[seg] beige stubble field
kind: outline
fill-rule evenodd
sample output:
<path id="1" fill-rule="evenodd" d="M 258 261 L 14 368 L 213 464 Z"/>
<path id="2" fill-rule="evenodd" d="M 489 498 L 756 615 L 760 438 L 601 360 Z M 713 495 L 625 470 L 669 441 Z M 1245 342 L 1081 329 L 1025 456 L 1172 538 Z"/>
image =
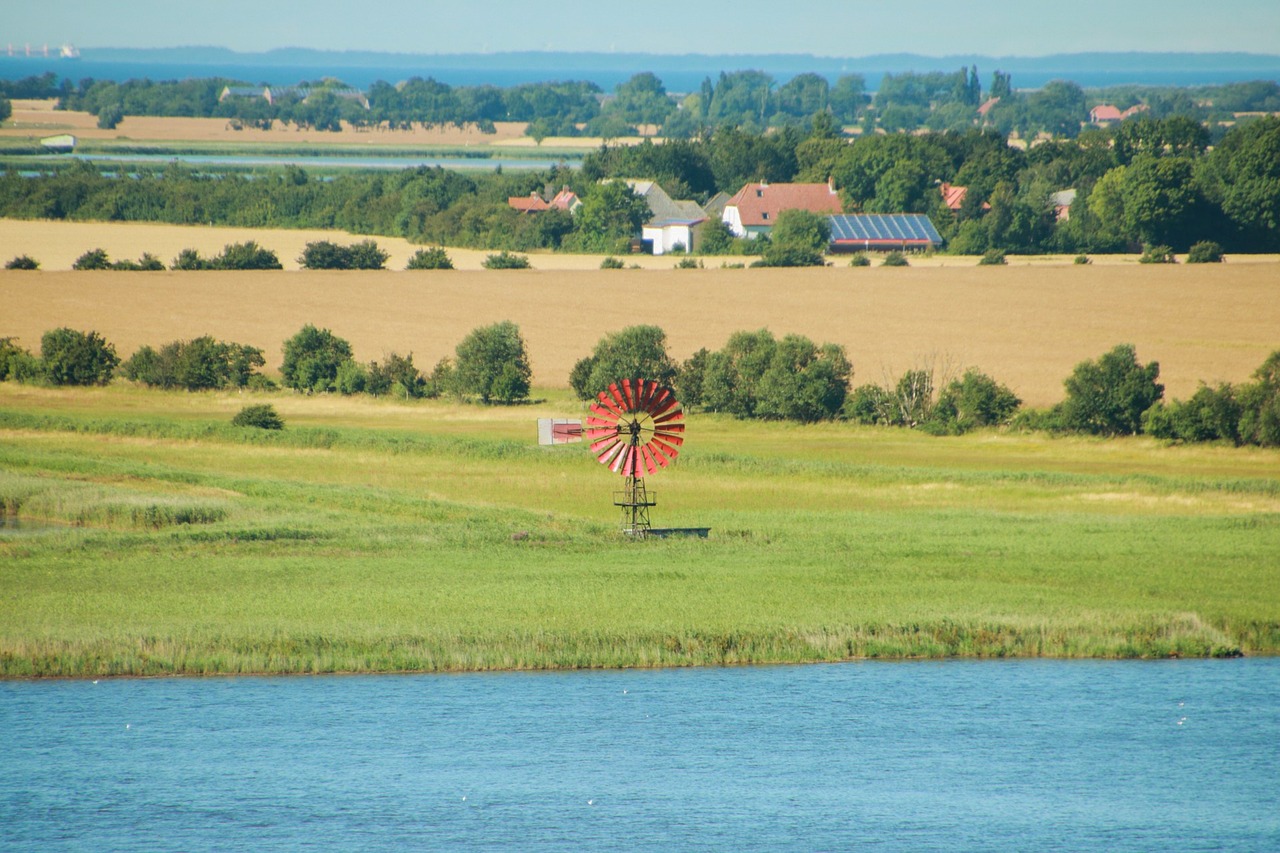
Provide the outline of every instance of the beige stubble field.
<path id="1" fill-rule="evenodd" d="M 791 270 L 579 270 L 396 272 L 0 272 L 0 336 L 16 336 L 22 345 L 37 349 L 42 332 L 61 326 L 98 330 L 126 357 L 139 346 L 206 334 L 264 348 L 270 372 L 278 368 L 283 341 L 309 322 L 349 339 L 361 361 L 409 351 L 423 370 L 450 353 L 469 329 L 500 320 L 514 320 L 526 337 L 538 386 L 565 386 L 570 368 L 604 333 L 637 323 L 654 323 L 667 331 L 672 355 L 681 360 L 700 347 L 719 348 L 734 331 L 766 327 L 778 335 L 794 333 L 845 345 L 856 369 L 855 384 L 880 381 L 911 367 L 932 366 L 944 373 L 975 365 L 1011 386 L 1028 404 L 1042 406 L 1062 399 L 1062 382 L 1075 364 L 1122 342 L 1135 343 L 1141 360 L 1159 360 L 1168 395 L 1185 398 L 1202 382 L 1243 381 L 1280 342 L 1280 271 L 1273 263 L 1190 267 L 1121 266 L 850 268 Z"/>

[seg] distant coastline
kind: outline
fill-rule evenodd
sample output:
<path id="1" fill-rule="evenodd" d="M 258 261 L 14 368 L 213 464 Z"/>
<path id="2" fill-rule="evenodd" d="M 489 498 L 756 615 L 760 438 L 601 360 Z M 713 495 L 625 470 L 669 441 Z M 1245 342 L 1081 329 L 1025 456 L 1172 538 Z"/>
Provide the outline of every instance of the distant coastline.
<path id="1" fill-rule="evenodd" d="M 1012 74 L 1015 88 L 1038 88 L 1053 79 L 1071 79 L 1087 89 L 1129 84 L 1180 86 L 1212 85 L 1250 80 L 1280 80 L 1280 55 L 1241 53 L 1077 53 L 1030 57 L 963 54 L 935 57 L 912 54 L 888 54 L 859 57 L 829 57 L 800 54 L 738 54 L 734 55 L 564 52 L 509 52 L 485 54 L 417 54 L 317 50 L 289 48 L 260 53 L 242 53 L 215 46 L 153 49 L 85 48 L 74 62 L 52 56 L 0 56 L 0 78 L 13 79 L 51 71 L 62 77 L 124 80 L 145 77 L 157 80 L 223 76 L 255 83 L 288 84 L 324 76 L 336 76 L 353 85 L 367 87 L 377 80 L 397 81 L 411 76 L 432 77 L 452 85 L 513 85 L 559 79 L 588 80 L 608 89 L 639 71 L 650 71 L 663 80 L 669 91 L 695 91 L 704 78 L 742 69 L 761 69 L 782 82 L 799 73 L 814 72 L 834 80 L 843 74 L 861 74 L 873 90 L 885 73 L 948 71 L 975 65 L 984 77 L 998 69 Z"/>

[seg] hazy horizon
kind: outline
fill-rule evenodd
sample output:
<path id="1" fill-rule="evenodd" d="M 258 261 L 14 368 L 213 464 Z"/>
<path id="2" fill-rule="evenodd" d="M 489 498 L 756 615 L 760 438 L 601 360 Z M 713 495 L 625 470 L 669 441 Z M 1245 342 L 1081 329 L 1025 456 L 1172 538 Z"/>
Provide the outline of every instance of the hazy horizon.
<path id="1" fill-rule="evenodd" d="M 239 0 L 192 4 L 161 0 L 136 0 L 107 4 L 91 0 L 47 0 L 10 9 L 0 24 L 0 45 L 76 44 L 80 49 L 214 47 L 250 54 L 289 48 L 436 55 L 525 51 L 726 55 L 810 54 L 816 57 L 851 58 L 904 53 L 933 57 L 976 55 L 1035 58 L 1068 52 L 1235 52 L 1274 55 L 1280 52 L 1280 4 L 1270 0 L 1221 0 L 1208 11 L 1203 3 L 1184 0 L 1030 2 L 1014 9 L 989 2 L 963 6 L 927 0 L 796 0 L 782 13 L 775 2 L 748 0 L 694 4 L 657 0 L 644 6 L 597 6 L 577 0 L 543 0 L 533 13 L 527 1 L 495 0 L 462 5 L 431 0 L 280 0 L 268 4 Z"/>

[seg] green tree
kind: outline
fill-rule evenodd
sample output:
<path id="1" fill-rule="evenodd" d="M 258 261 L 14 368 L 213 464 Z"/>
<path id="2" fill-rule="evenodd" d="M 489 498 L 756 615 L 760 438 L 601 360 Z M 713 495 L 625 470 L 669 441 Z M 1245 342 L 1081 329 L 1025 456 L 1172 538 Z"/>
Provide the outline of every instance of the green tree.
<path id="1" fill-rule="evenodd" d="M 579 399 L 592 400 L 612 384 L 623 379 L 641 378 L 671 387 L 678 371 L 668 352 L 665 332 L 660 327 L 649 325 L 638 325 L 605 335 L 596 345 L 591 355 L 579 361 L 574 367 L 570 377 L 570 383 Z"/>
<path id="2" fill-rule="evenodd" d="M 223 270 L 279 270 L 283 267 L 274 251 L 261 247 L 254 241 L 248 241 L 243 243 L 227 244 L 219 255 L 211 260 L 211 268 Z"/>
<path id="3" fill-rule="evenodd" d="M 531 369 L 525 343 L 516 324 L 508 320 L 473 330 L 457 346 L 455 364 L 457 388 L 461 393 L 478 396 L 484 402 L 512 403 L 527 399 L 530 391 Z"/>
<path id="4" fill-rule="evenodd" d="M 932 412 L 932 419 L 941 424 L 945 432 L 962 433 L 978 427 L 988 427 L 1007 423 L 1021 404 L 1021 400 L 1007 387 L 975 368 L 969 368 L 961 379 L 953 380 L 941 392 Z"/>
<path id="5" fill-rule="evenodd" d="M 280 369 L 285 386 L 304 391 L 330 391 L 335 389 L 338 369 L 342 363 L 352 357 L 352 349 L 349 342 L 332 334 L 329 329 L 317 329 L 314 325 L 308 324 L 284 344 L 284 359 Z"/>
<path id="6" fill-rule="evenodd" d="M 1220 263 L 1224 260 L 1222 246 L 1214 241 L 1200 241 L 1191 246 L 1187 255 L 1186 262 L 1191 264 L 1208 263 Z"/>
<path id="7" fill-rule="evenodd" d="M 1145 366 L 1137 361 L 1135 347 L 1125 344 L 1117 346 L 1096 361 L 1087 361 L 1079 363 L 1065 382 L 1066 398 L 1061 405 L 1062 423 L 1071 430 L 1100 435 L 1137 434 L 1142 430 L 1142 414 L 1163 396 L 1163 385 L 1156 381 L 1159 375 L 1159 364 L 1153 361 Z"/>
<path id="8" fill-rule="evenodd" d="M 741 418 L 755 417 L 758 401 L 758 391 L 760 380 L 772 364 L 778 341 L 766 328 L 754 332 L 740 331 L 731 335 L 724 348 L 711 354 L 706 361 L 702 393 L 703 406 L 708 410 L 729 413 Z"/>
<path id="9" fill-rule="evenodd" d="M 611 180 L 593 185 L 583 198 L 583 203 L 575 218 L 575 231 L 572 237 L 574 248 L 583 251 L 606 252 L 616 248 L 620 242 L 632 239 L 640 234 L 642 225 L 652 215 L 644 198 L 635 194 L 629 185 L 619 180 Z"/>
<path id="10" fill-rule="evenodd" d="M 1193 164 L 1189 159 L 1173 157 L 1155 157 L 1145 155 L 1137 157 L 1126 169 L 1121 190 L 1126 231 L 1146 243 L 1160 243 L 1186 246 L 1185 234 L 1194 230 L 1199 198 L 1193 179 Z"/>
<path id="11" fill-rule="evenodd" d="M 12 114 L 12 108 L 10 100 L 8 98 L 0 97 L 0 124 L 10 118 Z"/>
<path id="12" fill-rule="evenodd" d="M 803 335 L 786 335 L 775 347 L 768 367 L 760 378 L 757 388 L 756 416 L 810 422 L 833 418 L 839 413 L 845 401 L 853 369 L 842 346 L 827 344 L 820 347 Z"/>
<path id="13" fill-rule="evenodd" d="M 1275 251 L 1280 245 L 1280 117 L 1269 117 L 1246 123 L 1232 129 L 1201 162 L 1198 174 L 1209 198 L 1219 205 L 1228 218 L 1244 231 L 1242 245 L 1252 251 Z"/>
<path id="14" fill-rule="evenodd" d="M 114 346 L 101 337 L 96 331 L 82 332 L 65 327 L 43 333 L 41 343 L 41 363 L 44 376 L 51 384 L 80 386 L 105 385 L 110 382 L 114 369 L 120 363 Z"/>
<path id="15" fill-rule="evenodd" d="M 752 266 L 778 267 L 820 266 L 825 263 L 823 255 L 830 243 L 830 222 L 828 217 L 807 210 L 793 209 L 780 212 L 770 237 L 770 241 L 763 251 L 761 260 Z"/>
<path id="16" fill-rule="evenodd" d="M 414 399 L 427 396 L 427 380 L 414 365 L 412 353 L 407 356 L 401 356 L 393 352 L 381 363 L 371 362 L 367 369 L 364 390 L 375 396 L 391 394 L 407 399 Z M 345 371 L 349 384 L 358 381 L 352 377 L 350 367 L 345 370 L 339 369 L 339 391 Z"/>

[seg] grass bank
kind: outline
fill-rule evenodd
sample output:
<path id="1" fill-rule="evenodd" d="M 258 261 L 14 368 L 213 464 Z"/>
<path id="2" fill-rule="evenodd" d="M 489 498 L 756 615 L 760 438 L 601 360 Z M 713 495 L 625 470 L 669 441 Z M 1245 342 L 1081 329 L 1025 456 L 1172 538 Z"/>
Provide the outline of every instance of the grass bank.
<path id="1" fill-rule="evenodd" d="M 712 526 L 710 539 L 629 541 L 617 533 L 610 495 L 616 479 L 578 447 L 542 449 L 532 445 L 534 417 L 575 414 L 578 405 L 555 391 L 549 404 L 506 409 L 278 395 L 269 398 L 289 422 L 282 434 L 234 429 L 227 422 L 247 398 L 223 394 L 173 394 L 118 387 L 88 391 L 33 389 L 0 384 L 0 506 L 11 522 L 0 532 L 0 674 L 6 677 L 169 674 L 349 672 L 653 666 L 837 660 L 860 657 L 1017 656 L 1138 657 L 1280 653 L 1280 453 L 1211 447 L 1163 447 L 1147 440 L 1101 441 L 990 434 L 947 439 L 841 425 L 798 427 L 693 416 L 687 450 L 674 468 L 653 478 L 658 526 Z"/>

